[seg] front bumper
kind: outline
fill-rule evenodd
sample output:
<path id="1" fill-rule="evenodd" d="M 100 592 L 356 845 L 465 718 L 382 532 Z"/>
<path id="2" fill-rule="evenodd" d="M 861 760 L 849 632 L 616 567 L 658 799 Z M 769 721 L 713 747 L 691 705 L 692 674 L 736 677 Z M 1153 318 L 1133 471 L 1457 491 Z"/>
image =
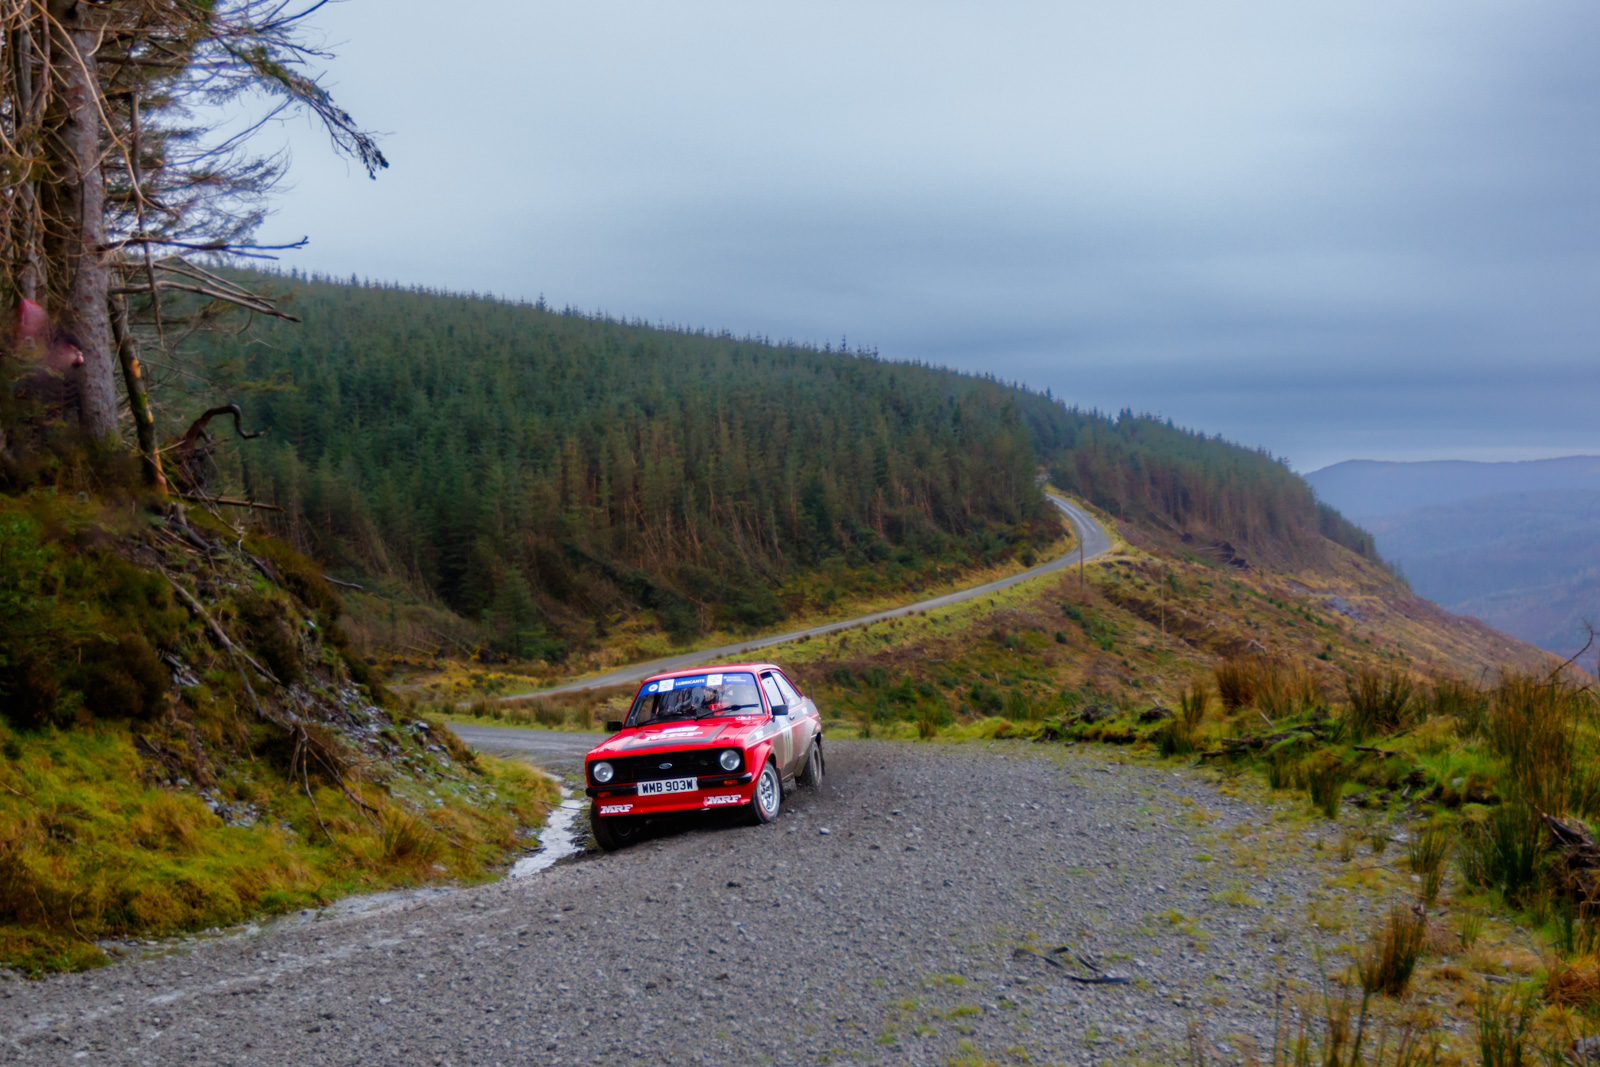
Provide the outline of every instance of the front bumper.
<path id="1" fill-rule="evenodd" d="M 586 788 L 586 795 L 593 799 L 601 815 L 629 814 L 634 815 L 682 811 L 709 810 L 748 802 L 754 775 L 748 772 L 699 777 L 696 791 L 643 796 L 639 795 L 636 783 L 621 784 Z"/>
<path id="2" fill-rule="evenodd" d="M 750 773 L 744 773 L 699 777 L 700 791 L 721 789 L 748 784 L 752 781 L 754 776 Z M 590 786 L 585 789 L 586 795 L 592 798 L 634 796 L 638 794 L 637 783 L 628 783 L 599 787 Z M 665 796 L 695 796 L 692 792 L 682 794 L 666 794 Z"/>

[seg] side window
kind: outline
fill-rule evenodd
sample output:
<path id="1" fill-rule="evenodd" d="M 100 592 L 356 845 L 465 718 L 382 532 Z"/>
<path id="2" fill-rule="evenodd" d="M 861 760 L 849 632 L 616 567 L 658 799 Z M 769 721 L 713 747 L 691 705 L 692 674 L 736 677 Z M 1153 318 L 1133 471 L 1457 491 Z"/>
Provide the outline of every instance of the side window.
<path id="1" fill-rule="evenodd" d="M 769 705 L 777 705 L 786 703 L 776 681 L 771 673 L 763 673 L 760 678 L 763 690 L 767 697 Z"/>
<path id="2" fill-rule="evenodd" d="M 792 711 L 798 711 L 802 699 L 784 675 L 778 672 L 774 676 L 778 687 L 784 698 L 784 702 L 789 706 Z"/>

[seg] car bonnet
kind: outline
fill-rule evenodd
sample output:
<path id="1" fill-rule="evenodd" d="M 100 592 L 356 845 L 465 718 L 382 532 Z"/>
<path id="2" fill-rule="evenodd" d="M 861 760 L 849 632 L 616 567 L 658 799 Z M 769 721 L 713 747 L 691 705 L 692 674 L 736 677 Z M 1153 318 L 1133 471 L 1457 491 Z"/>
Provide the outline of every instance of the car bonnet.
<path id="1" fill-rule="evenodd" d="M 688 723 L 667 723 L 653 724 L 623 732 L 591 750 L 591 756 L 610 755 L 615 756 L 643 750 L 655 750 L 678 746 L 701 746 L 720 741 L 725 744 L 742 744 L 751 731 L 760 727 L 761 721 L 750 717 Z"/>

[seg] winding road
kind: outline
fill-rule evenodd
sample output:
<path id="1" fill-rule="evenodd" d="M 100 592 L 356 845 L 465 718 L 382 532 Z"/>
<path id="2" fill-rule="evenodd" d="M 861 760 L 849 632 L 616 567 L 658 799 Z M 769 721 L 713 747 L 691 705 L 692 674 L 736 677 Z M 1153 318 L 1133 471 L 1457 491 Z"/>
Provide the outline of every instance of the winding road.
<path id="1" fill-rule="evenodd" d="M 1061 511 L 1073 527 L 1083 554 L 1075 551 L 1008 577 L 915 603 L 859 617 L 634 664 L 550 688 L 503 696 L 502 701 L 596 689 L 639 681 L 651 675 L 755 651 L 759 649 L 953 605 L 980 596 L 989 595 L 1012 586 L 1084 562 L 1092 561 L 1111 551 L 1112 543 L 1109 534 L 1090 513 L 1075 503 L 1049 493 L 1046 498 Z M 472 728 L 462 727 L 456 731 L 470 743 Z"/>

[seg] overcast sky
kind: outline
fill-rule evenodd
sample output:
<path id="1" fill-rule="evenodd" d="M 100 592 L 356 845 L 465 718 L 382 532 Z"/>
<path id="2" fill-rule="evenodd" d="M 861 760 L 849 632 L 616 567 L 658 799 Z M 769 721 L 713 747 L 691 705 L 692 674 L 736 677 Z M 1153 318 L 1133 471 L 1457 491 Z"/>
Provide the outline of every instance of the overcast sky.
<path id="1" fill-rule="evenodd" d="M 521 296 L 675 323 L 849 344 L 1022 380 L 1086 407 L 1149 411 L 1283 455 L 1303 471 L 1348 458 L 1514 458 L 1600 452 L 1600 184 L 1600 7 L 1591 3 L 1107 3 L 535 2 L 485 0 L 466 8 L 417 0 L 348 0 L 315 16 L 338 55 L 328 69 L 339 101 L 382 138 L 393 167 L 371 182 L 302 123 L 286 129 L 295 165 L 266 238 L 312 237 L 284 266 Z"/>

